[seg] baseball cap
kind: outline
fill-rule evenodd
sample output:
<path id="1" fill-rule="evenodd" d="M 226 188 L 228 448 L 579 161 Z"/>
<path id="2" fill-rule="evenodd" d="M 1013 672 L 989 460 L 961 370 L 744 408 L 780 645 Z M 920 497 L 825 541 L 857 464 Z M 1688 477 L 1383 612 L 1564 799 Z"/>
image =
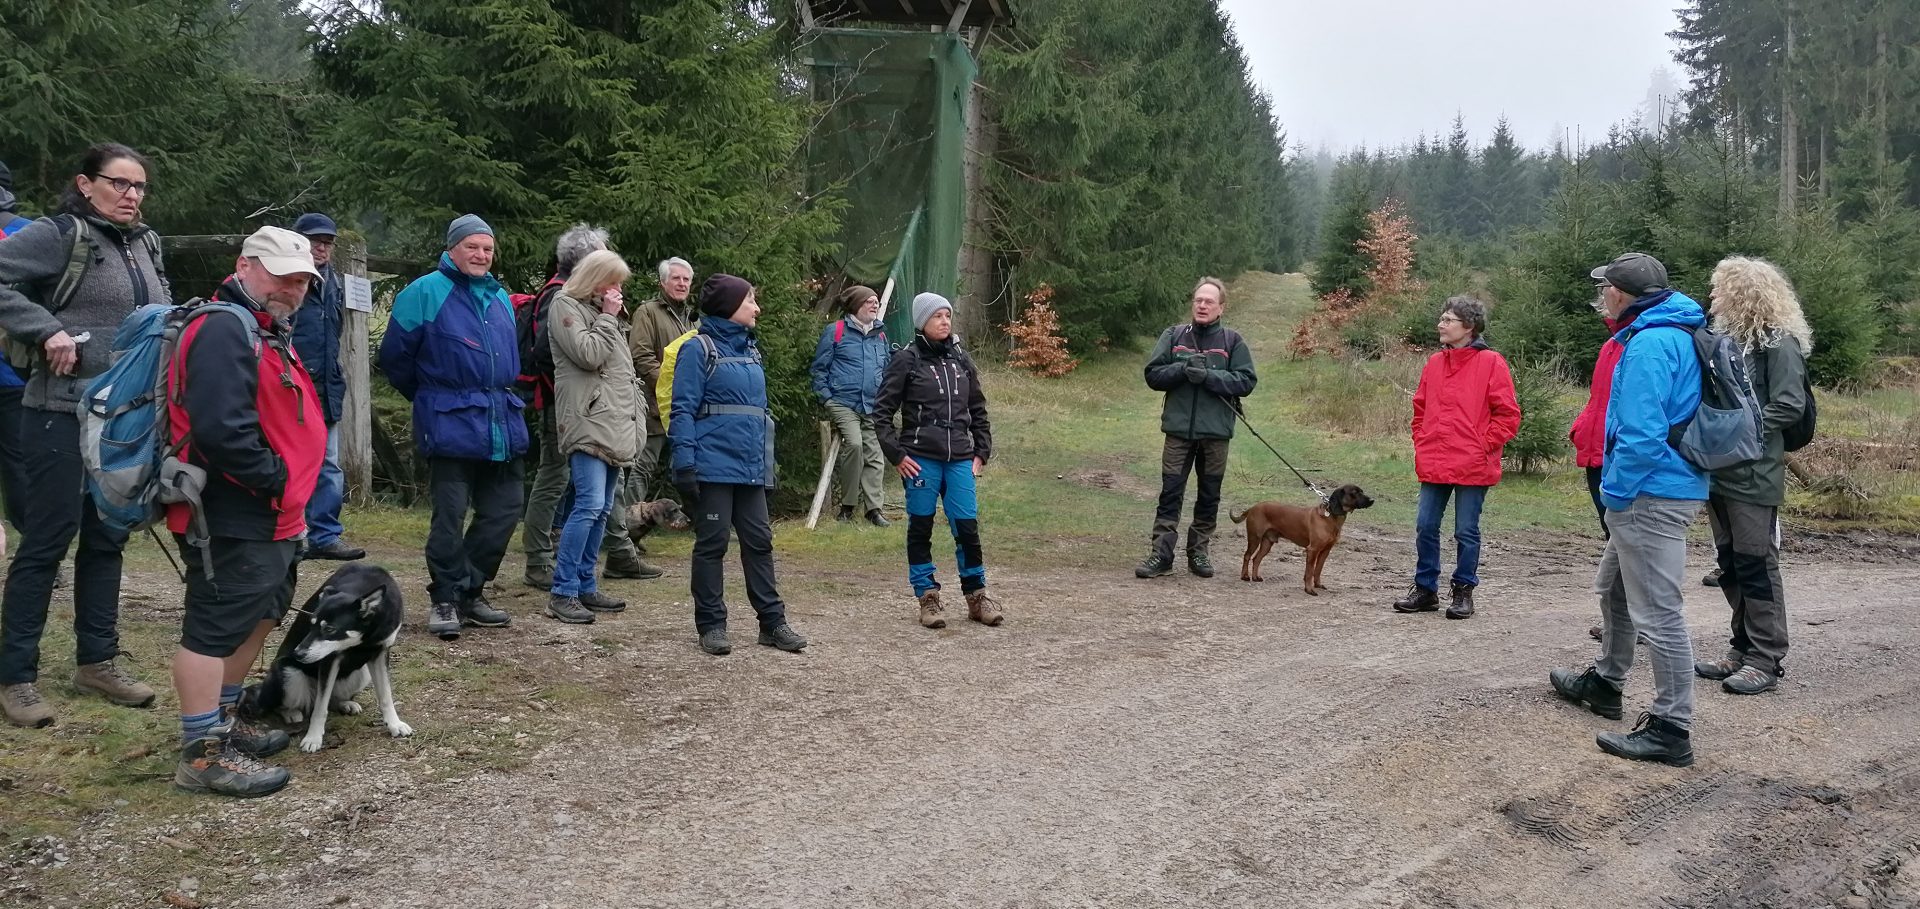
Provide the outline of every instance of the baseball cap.
<path id="1" fill-rule="evenodd" d="M 267 226 L 259 229 L 244 241 L 240 252 L 243 257 L 257 259 L 270 273 L 282 277 L 297 273 L 304 273 L 316 278 L 321 277 L 313 263 L 310 242 L 299 234 L 282 228 Z"/>
<path id="2" fill-rule="evenodd" d="M 306 213 L 297 218 L 292 227 L 293 231 L 302 235 L 310 237 L 316 236 L 337 237 L 339 231 L 334 221 L 326 215 L 321 213 Z"/>
<path id="3" fill-rule="evenodd" d="M 1631 252 L 1620 255 L 1605 265 L 1594 268 L 1589 276 L 1598 283 L 1614 286 L 1623 292 L 1636 297 L 1667 288 L 1668 274 L 1664 265 L 1657 259 L 1645 253 Z"/>

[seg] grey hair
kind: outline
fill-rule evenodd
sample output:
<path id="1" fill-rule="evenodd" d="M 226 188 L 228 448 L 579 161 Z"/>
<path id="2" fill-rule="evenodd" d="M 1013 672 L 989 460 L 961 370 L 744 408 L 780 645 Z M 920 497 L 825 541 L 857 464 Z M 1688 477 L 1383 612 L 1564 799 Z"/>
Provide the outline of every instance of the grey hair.
<path id="1" fill-rule="evenodd" d="M 656 269 L 658 281 L 663 283 L 668 279 L 671 268 L 676 265 L 687 269 L 691 277 L 694 270 L 690 263 L 681 257 L 671 257 L 659 262 Z"/>
<path id="2" fill-rule="evenodd" d="M 1478 299 L 1464 295 L 1457 295 L 1447 299 L 1443 307 L 1442 313 L 1452 313 L 1471 330 L 1474 336 L 1479 338 L 1487 329 L 1487 305 Z"/>
<path id="3" fill-rule="evenodd" d="M 590 253 L 608 248 L 609 234 L 605 228 L 597 227 L 582 222 L 576 224 L 561 234 L 556 243 L 555 252 L 557 274 L 563 278 L 569 277 L 576 266 Z"/>

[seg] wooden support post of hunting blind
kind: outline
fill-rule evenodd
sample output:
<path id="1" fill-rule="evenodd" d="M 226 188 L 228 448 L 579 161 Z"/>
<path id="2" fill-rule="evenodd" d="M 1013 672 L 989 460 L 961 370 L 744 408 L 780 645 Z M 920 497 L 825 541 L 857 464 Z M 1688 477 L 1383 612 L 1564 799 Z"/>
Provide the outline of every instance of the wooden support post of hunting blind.
<path id="1" fill-rule="evenodd" d="M 342 315 L 341 358 L 346 385 L 344 408 L 337 428 L 340 465 L 346 479 L 348 500 L 356 506 L 367 506 L 373 503 L 373 415 L 371 397 L 371 358 L 369 346 L 369 314 L 346 308 Z M 368 278 L 368 255 L 364 241 L 344 237 L 336 254 L 338 270 L 344 274 Z"/>

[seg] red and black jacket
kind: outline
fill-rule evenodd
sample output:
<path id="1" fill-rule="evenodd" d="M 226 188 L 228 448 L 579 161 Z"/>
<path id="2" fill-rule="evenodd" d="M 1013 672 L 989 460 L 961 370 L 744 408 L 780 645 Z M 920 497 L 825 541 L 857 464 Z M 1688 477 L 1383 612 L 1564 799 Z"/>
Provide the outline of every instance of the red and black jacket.
<path id="1" fill-rule="evenodd" d="M 168 372 L 170 440 L 182 446 L 181 458 L 208 471 L 203 500 L 209 535 L 264 541 L 291 540 L 305 536 L 305 509 L 313 493 L 324 456 L 328 428 L 311 378 L 292 347 L 290 326 L 275 319 L 249 296 L 237 278 L 229 277 L 213 298 L 247 307 L 259 322 L 259 332 L 250 332 L 237 320 L 219 313 L 195 319 L 185 327 Z M 177 533 L 186 533 L 190 512 L 186 505 L 169 506 L 168 526 Z"/>

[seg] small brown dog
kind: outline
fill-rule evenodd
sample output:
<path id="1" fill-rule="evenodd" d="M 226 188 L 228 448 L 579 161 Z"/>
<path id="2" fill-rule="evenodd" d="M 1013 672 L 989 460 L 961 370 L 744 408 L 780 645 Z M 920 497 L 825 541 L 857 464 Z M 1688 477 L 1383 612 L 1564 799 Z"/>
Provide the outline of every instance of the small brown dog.
<path id="1" fill-rule="evenodd" d="M 1374 503 L 1358 486 L 1348 484 L 1335 489 L 1329 496 L 1325 508 L 1291 505 L 1275 501 L 1260 503 L 1240 513 L 1230 515 L 1234 523 L 1246 523 L 1247 547 L 1243 559 L 1241 580 L 1261 582 L 1260 565 L 1277 540 L 1284 538 L 1304 548 L 1305 552 L 1304 590 L 1311 596 L 1326 588 L 1319 581 L 1328 554 L 1337 543 L 1347 515 L 1353 511 L 1369 507 Z"/>
<path id="2" fill-rule="evenodd" d="M 661 499 L 630 505 L 626 513 L 627 524 L 631 540 L 639 540 L 658 527 L 673 531 L 683 531 L 691 528 L 691 522 L 679 504 L 671 499 Z"/>

